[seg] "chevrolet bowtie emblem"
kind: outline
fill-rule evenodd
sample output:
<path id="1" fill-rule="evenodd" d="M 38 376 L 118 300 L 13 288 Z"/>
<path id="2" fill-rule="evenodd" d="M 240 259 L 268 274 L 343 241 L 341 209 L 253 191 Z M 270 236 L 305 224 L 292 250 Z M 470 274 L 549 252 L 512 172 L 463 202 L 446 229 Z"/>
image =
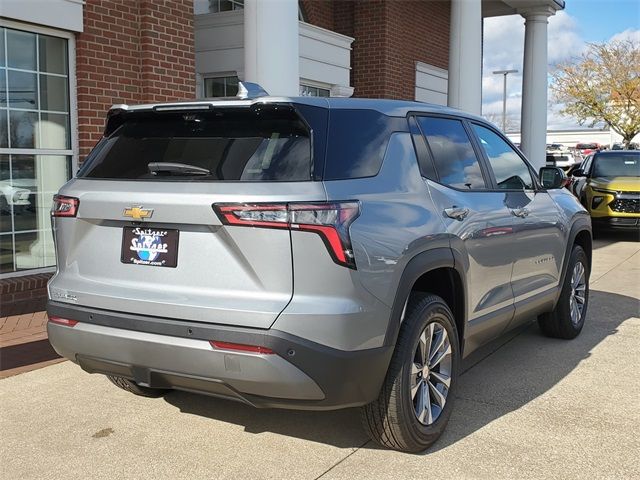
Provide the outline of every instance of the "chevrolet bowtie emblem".
<path id="1" fill-rule="evenodd" d="M 137 206 L 139 207 L 134 207 L 126 208 L 123 213 L 124 216 L 133 218 L 134 219 L 139 220 L 147 218 L 151 218 L 153 213 L 153 209 L 145 209 L 141 206 Z"/>

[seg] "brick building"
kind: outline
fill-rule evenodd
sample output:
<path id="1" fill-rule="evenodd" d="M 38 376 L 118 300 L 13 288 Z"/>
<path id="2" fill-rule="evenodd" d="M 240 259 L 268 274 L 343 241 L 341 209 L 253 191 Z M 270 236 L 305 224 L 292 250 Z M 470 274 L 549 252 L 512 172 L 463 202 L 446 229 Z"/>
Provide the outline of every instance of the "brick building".
<path id="1" fill-rule="evenodd" d="M 236 94 L 239 80 L 255 81 L 276 95 L 349 96 L 416 100 L 449 105 L 477 113 L 481 113 L 482 19 L 487 16 L 510 15 L 526 20 L 523 99 L 522 147 L 531 159 L 544 158 L 546 123 L 547 18 L 565 5 L 561 0 L 27 0 L 1 0 L 0 15 L 0 316 L 42 310 L 46 299 L 46 282 L 55 270 L 55 256 L 48 215 L 52 195 L 68 180 L 101 135 L 106 111 L 112 104 L 160 102 Z"/>

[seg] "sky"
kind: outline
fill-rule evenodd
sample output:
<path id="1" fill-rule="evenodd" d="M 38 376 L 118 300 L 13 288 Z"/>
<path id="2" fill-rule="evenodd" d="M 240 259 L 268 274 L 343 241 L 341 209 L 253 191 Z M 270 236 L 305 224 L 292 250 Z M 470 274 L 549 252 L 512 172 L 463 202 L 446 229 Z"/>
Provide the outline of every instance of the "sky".
<path id="1" fill-rule="evenodd" d="M 565 10 L 549 18 L 548 33 L 548 57 L 550 69 L 556 64 L 580 55 L 588 43 L 599 43 L 617 39 L 633 39 L 640 42 L 640 0 L 566 0 Z M 483 114 L 501 126 L 503 76 L 491 74 L 495 70 L 517 69 L 519 73 L 509 75 L 507 87 L 507 131 L 510 125 L 515 125 L 520 116 L 524 38 L 524 19 L 518 15 L 488 18 L 484 22 L 483 64 Z M 575 119 L 560 115 L 558 106 L 550 106 L 548 116 L 548 129 L 564 129 L 581 128 Z"/>

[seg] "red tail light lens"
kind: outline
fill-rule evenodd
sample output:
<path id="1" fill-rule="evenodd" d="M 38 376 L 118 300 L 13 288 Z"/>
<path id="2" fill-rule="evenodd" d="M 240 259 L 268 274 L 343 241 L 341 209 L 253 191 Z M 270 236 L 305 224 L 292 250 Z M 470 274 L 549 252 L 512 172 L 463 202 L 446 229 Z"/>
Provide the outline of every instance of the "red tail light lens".
<path id="1" fill-rule="evenodd" d="M 53 316 L 49 316 L 48 318 L 49 322 L 64 326 L 73 327 L 78 323 L 78 321 L 59 317 Z"/>
<path id="2" fill-rule="evenodd" d="M 53 203 L 51 213 L 52 217 L 76 217 L 79 205 L 79 200 L 78 198 L 59 195 L 54 195 L 53 199 Z"/>
<path id="3" fill-rule="evenodd" d="M 213 207 L 223 223 L 227 225 L 269 228 L 277 228 L 313 232 L 319 234 L 332 258 L 337 264 L 356 269 L 349 232 L 350 225 L 359 216 L 360 210 L 359 203 L 355 201 L 348 202 L 269 204 L 214 204 Z"/>
<path id="4" fill-rule="evenodd" d="M 217 341 L 211 341 L 209 342 L 215 349 L 230 350 L 246 352 L 262 354 L 275 354 L 272 350 L 267 347 L 233 343 Z"/>

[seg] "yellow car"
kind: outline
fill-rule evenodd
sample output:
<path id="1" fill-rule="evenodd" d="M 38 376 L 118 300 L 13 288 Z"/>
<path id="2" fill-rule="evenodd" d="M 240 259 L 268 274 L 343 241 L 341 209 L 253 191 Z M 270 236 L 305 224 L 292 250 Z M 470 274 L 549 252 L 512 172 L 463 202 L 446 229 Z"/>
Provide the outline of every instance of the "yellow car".
<path id="1" fill-rule="evenodd" d="M 591 215 L 594 227 L 602 226 L 640 229 L 640 151 L 636 150 L 631 151 L 609 151 L 599 152 L 587 158 L 582 168 L 573 173 L 576 178 L 575 192 L 581 202 Z"/>

